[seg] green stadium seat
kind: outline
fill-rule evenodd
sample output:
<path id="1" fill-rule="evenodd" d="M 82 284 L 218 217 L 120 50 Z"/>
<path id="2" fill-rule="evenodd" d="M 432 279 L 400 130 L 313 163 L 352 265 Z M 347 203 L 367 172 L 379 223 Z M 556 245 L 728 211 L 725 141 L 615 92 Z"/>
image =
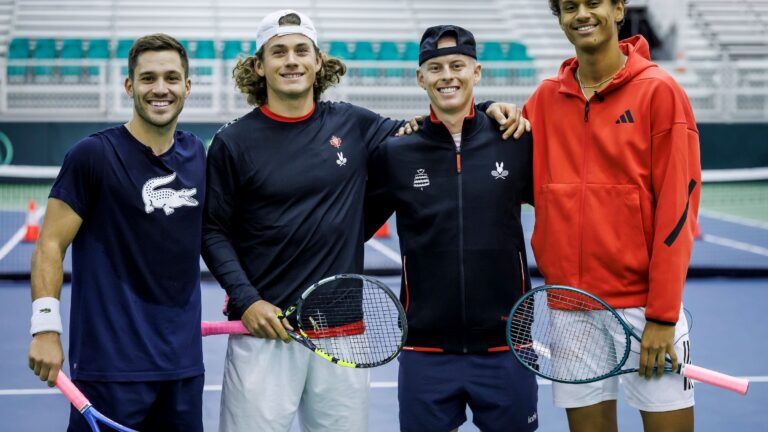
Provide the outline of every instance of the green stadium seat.
<path id="1" fill-rule="evenodd" d="M 104 39 L 96 39 L 89 42 L 86 54 L 86 59 L 106 60 L 110 58 L 109 40 Z M 99 67 L 92 66 L 87 69 L 88 76 L 93 77 L 98 76 L 99 72 Z"/>
<path id="2" fill-rule="evenodd" d="M 83 59 L 83 41 L 80 39 L 65 39 L 63 42 L 60 54 L 60 58 L 70 60 L 79 59 Z M 82 67 L 76 66 L 62 66 L 60 72 L 63 77 L 79 77 L 82 73 Z"/>
<path id="3" fill-rule="evenodd" d="M 50 60 L 56 58 L 56 43 L 54 39 L 49 39 L 39 39 L 36 41 L 35 48 L 32 54 L 32 58 L 38 60 Z M 45 80 L 49 80 L 53 75 L 55 69 L 51 66 L 35 66 L 33 69 L 35 77 Z"/>
<path id="4" fill-rule="evenodd" d="M 329 55 L 340 59 L 345 60 L 351 59 L 351 56 L 349 52 L 347 43 L 343 41 L 331 41 L 328 52 Z"/>
<path id="5" fill-rule="evenodd" d="M 524 44 L 517 42 L 509 42 L 508 47 L 507 59 L 513 61 L 528 61 L 533 59 L 528 56 L 526 47 Z"/>
<path id="6" fill-rule="evenodd" d="M 199 40 L 194 54 L 194 58 L 203 59 L 216 59 L 216 52 L 213 40 Z"/>
<path id="7" fill-rule="evenodd" d="M 196 48 L 194 54 L 194 58 L 199 59 L 208 60 L 216 58 L 216 52 L 213 40 L 198 40 Z M 196 68 L 196 72 L 200 75 L 209 76 L 213 74 L 213 68 L 210 66 L 202 66 Z"/>
<path id="8" fill-rule="evenodd" d="M 10 42 L 8 50 L 8 59 L 29 59 L 30 54 L 29 39 L 25 38 L 15 38 Z M 27 68 L 24 66 L 8 66 L 7 71 L 8 76 L 14 79 L 22 79 L 26 74 Z"/>
<path id="9" fill-rule="evenodd" d="M 506 59 L 504 55 L 501 43 L 497 42 L 485 42 L 483 45 L 483 49 L 480 56 L 480 60 L 485 61 L 502 61 Z"/>
<path id="10" fill-rule="evenodd" d="M 534 59 L 528 55 L 526 46 L 524 44 L 517 42 L 509 42 L 508 46 L 507 59 L 513 61 L 530 61 Z M 515 69 L 516 77 L 523 79 L 533 79 L 535 76 L 535 70 L 530 68 Z"/>
<path id="11" fill-rule="evenodd" d="M 404 60 L 418 62 L 419 56 L 419 43 L 411 41 L 406 43 L 404 52 L 403 57 Z"/>
<path id="12" fill-rule="evenodd" d="M 356 41 L 354 45 L 353 58 L 356 60 L 368 61 L 372 60 L 376 60 L 376 56 L 373 49 L 373 44 L 369 41 Z M 377 70 L 374 68 L 362 68 L 359 70 L 360 76 L 367 77 L 375 77 L 377 74 Z"/>
<path id="13" fill-rule="evenodd" d="M 506 59 L 503 51 L 502 44 L 498 42 L 484 42 L 482 51 L 479 56 L 479 60 L 488 62 L 503 61 Z M 502 78 L 510 75 L 509 71 L 505 68 L 493 68 L 489 67 L 487 70 L 487 75 L 492 78 Z"/>
<path id="14" fill-rule="evenodd" d="M 116 53 L 116 59 L 125 59 L 126 61 L 122 62 L 123 64 L 121 67 L 121 74 L 127 77 L 128 73 L 127 59 L 128 59 L 131 47 L 133 46 L 134 40 L 130 39 L 123 39 L 118 41 Z"/>
<path id="15" fill-rule="evenodd" d="M 243 45 L 242 41 L 236 40 L 225 40 L 223 44 L 223 56 L 224 60 L 232 60 L 236 59 L 241 55 L 245 55 L 248 53 L 243 49 Z"/>
<path id="16" fill-rule="evenodd" d="M 188 57 L 191 57 L 190 47 L 190 43 L 189 40 L 183 39 L 179 39 L 178 41 L 182 46 L 186 52 Z"/>
<path id="17" fill-rule="evenodd" d="M 379 60 L 401 60 L 402 58 L 396 43 L 389 41 L 384 41 L 380 43 L 380 47 L 378 57 Z"/>
<path id="18" fill-rule="evenodd" d="M 116 58 L 121 59 L 128 59 L 130 50 L 135 40 L 129 39 L 123 39 L 118 41 L 116 53 Z"/>
<path id="19" fill-rule="evenodd" d="M 378 59 L 384 61 L 398 61 L 402 59 L 400 52 L 396 43 L 389 41 L 384 41 L 380 43 Z M 399 68 L 385 68 L 385 76 L 390 77 L 403 77 L 403 71 Z"/>

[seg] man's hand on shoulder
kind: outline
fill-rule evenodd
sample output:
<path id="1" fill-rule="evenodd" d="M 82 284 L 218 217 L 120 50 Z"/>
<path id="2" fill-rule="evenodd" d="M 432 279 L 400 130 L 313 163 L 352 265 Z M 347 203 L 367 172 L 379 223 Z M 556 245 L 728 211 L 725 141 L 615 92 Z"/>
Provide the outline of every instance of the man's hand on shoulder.
<path id="1" fill-rule="evenodd" d="M 517 140 L 526 132 L 530 132 L 531 128 L 529 121 L 522 117 L 522 110 L 519 109 L 516 104 L 512 104 L 495 102 L 487 108 L 486 114 L 493 119 L 500 125 L 499 129 L 503 131 L 502 138 L 506 139 L 512 136 Z"/>

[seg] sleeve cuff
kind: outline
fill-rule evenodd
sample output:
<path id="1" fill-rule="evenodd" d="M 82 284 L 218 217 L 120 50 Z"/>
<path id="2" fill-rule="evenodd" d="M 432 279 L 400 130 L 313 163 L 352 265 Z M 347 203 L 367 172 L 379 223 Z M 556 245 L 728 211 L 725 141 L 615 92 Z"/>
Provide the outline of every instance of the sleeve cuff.
<path id="1" fill-rule="evenodd" d="M 646 321 L 655 323 L 660 325 L 669 326 L 676 326 L 677 323 L 675 322 L 671 322 L 659 320 L 647 317 L 646 316 Z"/>

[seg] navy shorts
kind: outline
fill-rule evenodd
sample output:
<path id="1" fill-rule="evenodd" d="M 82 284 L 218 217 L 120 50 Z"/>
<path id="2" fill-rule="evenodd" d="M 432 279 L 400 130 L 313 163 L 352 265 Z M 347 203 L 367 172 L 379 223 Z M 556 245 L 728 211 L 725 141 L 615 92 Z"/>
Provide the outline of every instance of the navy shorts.
<path id="1" fill-rule="evenodd" d="M 76 385 L 98 411 L 107 417 L 125 426 L 141 431 L 177 431 L 202 432 L 202 395 L 204 383 L 204 374 L 194 377 L 178 380 L 162 381 L 128 382 L 74 381 Z M 71 405 L 68 432 L 91 432 L 91 429 L 80 412 Z M 109 429 L 106 425 L 103 429 Z"/>
<path id="2" fill-rule="evenodd" d="M 528 432 L 538 428 L 538 415 L 537 411 L 538 391 L 535 375 L 519 364 L 511 352 L 506 352 L 472 355 L 441 354 L 403 351 L 399 357 L 399 368 L 398 391 L 400 429 L 407 432 L 445 432 L 457 428 L 466 421 L 466 408 L 468 404 L 473 414 L 473 423 L 483 432 L 502 431 Z"/>

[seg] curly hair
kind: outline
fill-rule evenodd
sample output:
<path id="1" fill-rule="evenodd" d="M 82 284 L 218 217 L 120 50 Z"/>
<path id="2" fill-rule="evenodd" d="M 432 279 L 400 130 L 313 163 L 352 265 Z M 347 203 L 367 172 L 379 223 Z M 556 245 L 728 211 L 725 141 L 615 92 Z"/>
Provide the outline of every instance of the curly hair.
<path id="1" fill-rule="evenodd" d="M 261 106 L 267 104 L 267 82 L 265 77 L 259 76 L 256 70 L 256 61 L 263 62 L 264 50 L 262 46 L 253 56 L 239 59 L 234 67 L 232 75 L 238 89 L 247 96 L 247 101 L 249 105 Z M 316 103 L 324 91 L 340 82 L 340 78 L 346 73 L 346 65 L 339 59 L 322 54 L 318 47 L 314 46 L 315 52 L 322 60 L 321 68 L 316 75 L 313 85 L 313 96 Z"/>
<path id="2" fill-rule="evenodd" d="M 549 0 L 549 6 L 554 16 L 560 18 L 560 12 L 561 14 L 560 5 L 560 0 Z M 612 4 L 615 5 L 620 1 L 626 6 L 630 0 L 611 0 Z M 620 30 L 626 20 L 623 17 L 622 20 L 616 24 Z"/>

